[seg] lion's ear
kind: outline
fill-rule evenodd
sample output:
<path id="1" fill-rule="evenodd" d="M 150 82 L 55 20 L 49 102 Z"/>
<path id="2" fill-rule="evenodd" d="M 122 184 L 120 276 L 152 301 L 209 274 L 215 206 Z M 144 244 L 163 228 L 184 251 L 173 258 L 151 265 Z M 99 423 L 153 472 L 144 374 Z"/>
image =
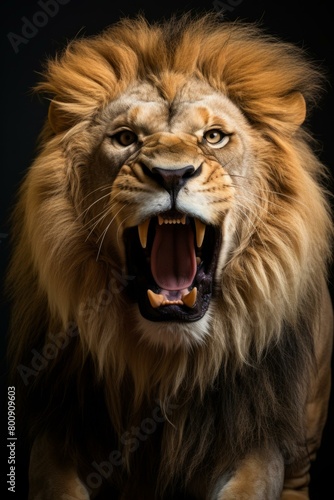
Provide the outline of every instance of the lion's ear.
<path id="1" fill-rule="evenodd" d="M 300 92 L 294 92 L 285 98 L 285 108 L 283 111 L 285 115 L 287 121 L 295 130 L 304 122 L 306 115 L 306 105 L 305 100 L 303 96 Z"/>
<path id="2" fill-rule="evenodd" d="M 261 126 L 268 126 L 274 130 L 285 135 L 292 135 L 301 126 L 305 119 L 306 115 L 306 104 L 303 95 L 299 92 L 294 92 L 284 96 L 274 97 L 263 97 L 261 96 L 257 99 L 247 101 L 244 107 L 245 113 L 250 116 L 251 120 Z"/>

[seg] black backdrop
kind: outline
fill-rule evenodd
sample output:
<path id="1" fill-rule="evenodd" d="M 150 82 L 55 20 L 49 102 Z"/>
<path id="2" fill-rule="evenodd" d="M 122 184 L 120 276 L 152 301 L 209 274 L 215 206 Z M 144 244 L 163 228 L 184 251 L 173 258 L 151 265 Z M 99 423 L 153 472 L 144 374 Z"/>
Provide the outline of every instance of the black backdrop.
<path id="1" fill-rule="evenodd" d="M 317 61 L 328 75 L 328 85 L 309 121 L 315 137 L 320 143 L 319 155 L 324 163 L 334 172 L 333 107 L 333 18 L 328 1 L 314 0 L 307 4 L 296 0 L 274 2 L 270 0 L 223 0 L 192 0 L 180 2 L 161 1 L 152 5 L 150 0 L 136 1 L 122 0 L 118 1 L 94 0 L 57 0 L 58 7 L 51 8 L 47 0 L 9 1 L 2 0 L 0 9 L 1 29 L 0 35 L 2 67 L 1 88 L 3 125 L 2 129 L 0 203 L 0 272 L 3 279 L 9 256 L 9 227 L 8 218 L 18 186 L 35 153 L 36 139 L 47 112 L 47 105 L 31 94 L 31 88 L 35 85 L 44 60 L 58 52 L 72 37 L 95 34 L 122 16 L 131 16 L 141 12 L 150 20 L 157 20 L 176 12 L 193 11 L 198 12 L 220 10 L 227 19 L 259 22 L 267 32 L 303 47 L 311 58 Z M 4 461 L 0 468 L 3 482 L 0 497 L 26 499 L 26 470 L 27 460 L 23 438 L 19 438 L 16 448 L 17 469 L 16 474 L 16 493 L 8 493 L 6 483 L 8 470 L 6 440 L 7 434 L 6 415 L 7 385 L 5 373 L 6 369 L 4 358 L 9 311 L 5 299 L 1 303 L 0 326 L 1 372 L 2 417 L 1 426 L 1 455 Z M 329 409 L 329 416 L 317 460 L 313 467 L 313 476 L 311 484 L 311 499 L 316 500 L 326 500 L 334 495 L 333 481 L 334 467 L 327 458 L 333 445 L 334 425 L 333 397 Z M 333 279 L 331 278 L 330 289 L 333 297 Z M 49 11 L 43 9 L 42 4 L 49 5 Z M 333 181 L 328 186 L 333 192 Z"/>

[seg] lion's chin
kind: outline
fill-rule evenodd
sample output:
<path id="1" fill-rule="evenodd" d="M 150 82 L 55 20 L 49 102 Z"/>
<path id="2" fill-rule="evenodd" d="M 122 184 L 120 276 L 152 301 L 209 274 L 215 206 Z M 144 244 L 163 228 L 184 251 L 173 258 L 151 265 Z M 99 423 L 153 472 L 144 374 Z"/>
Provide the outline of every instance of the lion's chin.
<path id="1" fill-rule="evenodd" d="M 156 322 L 192 322 L 200 320 L 207 312 L 214 289 L 214 280 L 221 243 L 221 231 L 217 228 L 207 225 L 200 220 L 175 211 L 169 211 L 149 218 L 138 226 L 129 228 L 124 233 L 128 273 L 136 277 L 127 288 L 127 292 L 138 304 L 141 315 L 148 320 Z"/>
<path id="2" fill-rule="evenodd" d="M 166 352 L 186 351 L 191 350 L 197 346 L 201 346 L 205 343 L 207 338 L 212 332 L 212 319 L 214 314 L 215 304 L 215 299 L 211 300 L 207 311 L 203 318 L 194 323 L 192 322 L 178 322 L 174 321 L 168 322 L 153 322 L 144 318 L 139 309 L 132 313 L 135 320 L 137 332 L 140 338 L 140 343 L 151 346 L 156 350 L 162 349 Z"/>

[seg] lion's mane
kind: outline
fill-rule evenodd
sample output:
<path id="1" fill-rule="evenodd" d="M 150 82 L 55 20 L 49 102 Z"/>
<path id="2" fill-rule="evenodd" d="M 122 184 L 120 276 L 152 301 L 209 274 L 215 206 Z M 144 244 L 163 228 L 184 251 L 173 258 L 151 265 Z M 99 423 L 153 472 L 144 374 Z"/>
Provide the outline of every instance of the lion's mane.
<path id="1" fill-rule="evenodd" d="M 75 456 L 81 431 L 90 436 L 92 427 L 101 431 L 101 420 L 89 410 L 92 404 L 109 414 L 119 436 L 150 412 L 150 401 L 157 401 L 171 424 L 163 433 L 165 460 L 159 474 L 169 480 L 186 467 L 188 478 L 199 467 L 209 470 L 212 459 L 223 448 L 230 464 L 256 442 L 275 439 L 289 458 L 296 455 L 296 434 L 303 443 L 302 427 L 306 369 L 312 363 L 313 347 L 311 332 L 317 317 L 321 287 L 326 278 L 331 242 L 332 226 L 325 190 L 325 169 L 313 152 L 314 145 L 305 126 L 299 127 L 300 107 L 295 106 L 295 95 L 303 95 L 308 110 L 317 99 L 322 86 L 322 76 L 298 48 L 269 37 L 253 25 L 221 23 L 207 16 L 190 21 L 186 19 L 150 25 L 142 18 L 121 21 L 97 37 L 77 39 L 69 44 L 60 57 L 48 61 L 43 80 L 36 89 L 48 95 L 52 101 L 35 160 L 22 185 L 14 215 L 13 236 L 13 255 L 8 278 L 13 304 L 13 312 L 9 350 L 10 364 L 22 388 L 21 402 L 28 401 L 30 412 L 28 426 L 32 435 L 44 428 L 67 436 L 67 446 Z M 97 260 L 97 251 L 78 215 L 78 208 L 84 200 L 79 170 L 91 161 L 96 142 L 94 124 L 102 110 L 135 81 L 152 81 L 165 98 L 171 100 L 179 86 L 193 75 L 224 94 L 239 108 L 250 124 L 266 140 L 266 149 L 259 150 L 256 164 L 251 166 L 257 191 L 252 208 L 238 224 L 238 246 L 222 272 L 210 315 L 210 337 L 197 345 L 164 350 L 142 341 L 134 346 L 136 323 L 127 313 L 127 304 L 122 292 L 127 280 L 122 276 L 117 255 L 103 255 Z M 98 449 L 96 434 L 85 446 Z M 69 408 L 66 418 L 57 408 L 58 403 Z M 88 420 L 79 425 L 80 408 Z M 116 448 L 124 445 L 112 434 Z M 128 465 L 135 460 L 129 450 L 127 457 Z M 218 427 L 222 430 L 218 437 L 213 430 Z"/>

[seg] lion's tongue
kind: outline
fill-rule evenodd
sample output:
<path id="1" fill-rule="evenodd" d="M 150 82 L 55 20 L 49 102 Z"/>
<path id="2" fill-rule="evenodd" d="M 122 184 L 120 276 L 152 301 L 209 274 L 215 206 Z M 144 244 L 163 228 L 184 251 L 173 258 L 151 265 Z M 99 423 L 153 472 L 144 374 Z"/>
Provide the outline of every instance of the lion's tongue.
<path id="1" fill-rule="evenodd" d="M 154 280 L 160 288 L 167 290 L 181 290 L 188 287 L 192 284 L 196 273 L 196 257 L 194 245 L 194 236 L 190 224 L 186 225 L 180 224 L 163 224 L 157 226 L 151 253 L 151 270 Z"/>

